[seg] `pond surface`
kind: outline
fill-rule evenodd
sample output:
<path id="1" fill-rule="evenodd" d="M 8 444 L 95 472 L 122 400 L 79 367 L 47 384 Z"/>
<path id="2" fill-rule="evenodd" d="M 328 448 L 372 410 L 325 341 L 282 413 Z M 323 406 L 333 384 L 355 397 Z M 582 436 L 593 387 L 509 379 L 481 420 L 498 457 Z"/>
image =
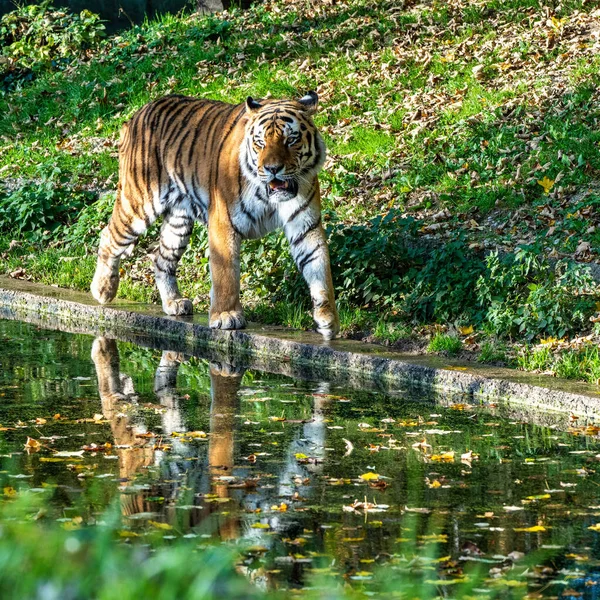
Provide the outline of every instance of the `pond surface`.
<path id="1" fill-rule="evenodd" d="M 416 565 L 430 571 L 432 580 L 457 578 L 475 563 L 484 570 L 489 582 L 516 582 L 517 565 L 533 561 L 517 582 L 544 596 L 597 598 L 596 570 L 600 555 L 600 441 L 597 428 L 574 423 L 567 431 L 510 420 L 502 410 L 468 405 L 465 400 L 434 402 L 432 398 L 343 389 L 327 383 L 301 381 L 141 347 L 108 339 L 38 329 L 32 325 L 0 320 L 0 486 L 6 499 L 27 489 L 50 495 L 49 517 L 65 522 L 94 523 L 111 504 L 117 503 L 125 519 L 121 537 L 135 544 L 147 531 L 163 531 L 166 538 L 197 537 L 199 544 L 219 542 L 237 546 L 242 553 L 240 565 L 250 577 L 266 586 L 302 586 L 313 573 L 367 583 L 377 565 Z"/>

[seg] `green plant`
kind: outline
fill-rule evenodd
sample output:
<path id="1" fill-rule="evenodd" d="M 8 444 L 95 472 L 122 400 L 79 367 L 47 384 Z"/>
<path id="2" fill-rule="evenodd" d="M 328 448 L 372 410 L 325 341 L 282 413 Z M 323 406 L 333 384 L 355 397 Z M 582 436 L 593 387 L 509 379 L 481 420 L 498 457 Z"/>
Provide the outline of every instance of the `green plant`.
<path id="1" fill-rule="evenodd" d="M 524 370 L 533 371 L 544 371 L 550 368 L 553 359 L 551 349 L 547 346 L 545 347 L 533 349 L 526 347 L 516 357 L 518 367 Z"/>
<path id="2" fill-rule="evenodd" d="M 5 73 L 18 69 L 27 70 L 46 69 L 57 66 L 60 62 L 73 57 L 82 57 L 104 37 L 104 26 L 99 16 L 85 9 L 79 14 L 75 14 L 53 8 L 48 0 L 38 4 L 20 6 L 0 19 L 0 46 L 3 56 L 10 60 L 3 62 Z"/>
<path id="3" fill-rule="evenodd" d="M 373 335 L 377 341 L 389 344 L 393 344 L 403 339 L 405 339 L 411 336 L 411 328 L 401 323 L 395 323 L 389 322 L 383 319 L 379 319 L 375 324 Z"/>
<path id="4" fill-rule="evenodd" d="M 402 300 L 403 294 L 402 284 L 404 276 L 422 262 L 422 251 L 409 243 L 416 235 L 418 227 L 415 219 L 402 217 L 399 210 L 391 210 L 368 220 L 365 224 L 346 225 L 335 220 L 335 215 L 331 215 L 333 220 L 327 227 L 331 253 L 334 258 L 332 262 L 333 275 L 340 300 L 350 304 L 366 306 L 376 303 L 378 307 L 395 305 Z"/>
<path id="5" fill-rule="evenodd" d="M 407 287 L 411 290 L 407 295 L 403 308 L 406 314 L 416 321 L 434 320 L 443 323 L 455 321 L 464 321 L 470 323 L 479 323 L 481 319 L 481 312 L 478 308 L 473 293 L 476 282 L 486 268 L 480 257 L 468 248 L 468 244 L 462 234 L 458 234 L 453 239 L 433 249 L 426 257 L 421 259 L 423 268 L 413 265 L 407 276 Z"/>
<path id="6" fill-rule="evenodd" d="M 477 359 L 479 362 L 486 363 L 506 362 L 508 358 L 507 355 L 507 350 L 506 344 L 496 339 L 494 340 L 486 340 L 481 344 L 480 353 Z"/>
<path id="7" fill-rule="evenodd" d="M 594 312 L 598 289 L 588 269 L 572 262 L 560 261 L 553 267 L 536 248 L 520 247 L 515 254 L 501 256 L 495 251 L 487 257 L 487 270 L 477 281 L 476 290 L 479 304 L 484 311 L 484 317 L 496 332 L 506 335 L 520 335 L 530 340 L 539 336 L 552 336 L 561 337 L 585 326 Z"/>
<path id="8" fill-rule="evenodd" d="M 456 355 L 462 348 L 462 342 L 457 336 L 453 335 L 438 333 L 432 338 L 427 348 L 427 351 L 433 353 L 445 353 L 449 355 Z"/>
<path id="9" fill-rule="evenodd" d="M 37 236 L 43 235 L 48 236 L 60 227 L 72 223 L 83 206 L 94 198 L 94 194 L 86 191 L 77 191 L 61 185 L 53 175 L 44 177 L 36 183 L 29 183 L 10 191 L 0 189 L 0 231 Z"/>

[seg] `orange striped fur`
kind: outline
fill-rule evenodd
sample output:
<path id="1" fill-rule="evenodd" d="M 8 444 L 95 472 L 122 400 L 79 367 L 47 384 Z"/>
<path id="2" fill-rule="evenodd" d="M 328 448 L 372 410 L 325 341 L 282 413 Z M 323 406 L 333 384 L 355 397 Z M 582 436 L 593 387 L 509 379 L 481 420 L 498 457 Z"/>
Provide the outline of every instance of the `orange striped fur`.
<path id="1" fill-rule="evenodd" d="M 115 297 L 118 288 L 120 259 L 159 216 L 163 217 L 159 248 L 155 261 L 155 274 L 164 312 L 171 315 L 192 314 L 192 303 L 180 295 L 176 280 L 177 265 L 188 243 L 195 220 L 207 224 L 209 235 L 211 288 L 210 327 L 234 330 L 245 326 L 239 295 L 240 282 L 239 261 L 241 239 L 260 237 L 277 228 L 283 228 L 290 244 L 291 252 L 310 289 L 317 328 L 326 338 L 334 337 L 339 329 L 326 240 L 322 225 L 318 174 L 326 157 L 324 144 L 311 119 L 317 105 L 317 96 L 312 92 L 299 100 L 252 100 L 238 105 L 181 96 L 164 97 L 143 107 L 122 129 L 119 153 L 119 182 L 116 201 L 111 220 L 101 235 L 97 266 L 91 289 L 94 298 L 104 305 Z"/>

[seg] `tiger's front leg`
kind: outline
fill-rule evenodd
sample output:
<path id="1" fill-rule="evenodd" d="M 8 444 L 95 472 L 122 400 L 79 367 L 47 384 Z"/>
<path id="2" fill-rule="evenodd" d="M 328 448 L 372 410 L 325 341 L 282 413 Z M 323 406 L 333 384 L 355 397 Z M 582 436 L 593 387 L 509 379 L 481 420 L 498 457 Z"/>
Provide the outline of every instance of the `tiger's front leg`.
<path id="1" fill-rule="evenodd" d="M 339 332 L 340 327 L 331 273 L 330 260 L 325 233 L 321 221 L 320 206 L 316 203 L 300 211 L 295 211 L 286 223 L 285 230 L 286 236 L 290 244 L 290 250 L 300 272 L 308 284 L 313 304 L 313 317 L 318 331 L 327 340 L 335 338 Z"/>
<path id="2" fill-rule="evenodd" d="M 209 316 L 209 327 L 219 329 L 243 329 L 246 324 L 239 296 L 240 292 L 240 251 L 241 239 L 231 222 L 229 212 L 223 199 L 217 198 L 211 205 L 208 230 L 209 240 L 211 284 L 211 304 Z"/>
<path id="3" fill-rule="evenodd" d="M 187 315 L 192 314 L 193 310 L 192 302 L 188 299 L 182 297 L 179 291 L 176 279 L 176 272 L 179 261 L 187 246 L 193 229 L 194 218 L 185 211 L 174 209 L 165 214 L 160 236 L 160 242 L 155 261 L 155 276 L 156 284 L 160 294 L 164 312 L 169 315 Z"/>

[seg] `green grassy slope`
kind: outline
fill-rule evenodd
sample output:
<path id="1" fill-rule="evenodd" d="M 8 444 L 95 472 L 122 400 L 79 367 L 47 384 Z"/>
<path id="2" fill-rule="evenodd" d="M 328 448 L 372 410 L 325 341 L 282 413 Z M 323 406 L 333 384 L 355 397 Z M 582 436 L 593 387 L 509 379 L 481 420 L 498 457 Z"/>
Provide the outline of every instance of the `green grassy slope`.
<path id="1" fill-rule="evenodd" d="M 114 190 L 117 177 L 117 142 L 120 125 L 149 100 L 174 92 L 237 102 L 248 96 L 294 96 L 316 88 L 322 101 L 316 122 L 325 135 L 330 154 L 322 178 L 326 221 L 331 224 L 336 284 L 344 309 L 346 331 L 377 330 L 381 339 L 398 340 L 408 326 L 433 323 L 438 327 L 474 325 L 478 330 L 516 339 L 571 335 L 589 330 L 595 292 L 589 282 L 567 283 L 551 269 L 518 267 L 512 296 L 497 294 L 490 282 L 494 268 L 484 260 L 484 250 L 530 248 L 529 256 L 589 260 L 600 254 L 599 187 L 600 99 L 597 84 L 600 67 L 600 11 L 594 2 L 567 0 L 554 8 L 529 0 L 367 2 L 362 0 L 314 3 L 303 0 L 278 0 L 257 4 L 250 10 L 210 16 L 168 16 L 107 39 L 96 51 L 7 88 L 0 96 L 0 174 L 6 189 L 0 199 L 0 270 L 46 282 L 85 288 L 91 279 L 97 235 L 109 216 L 111 196 L 90 205 L 100 192 Z M 245 244 L 243 292 L 252 317 L 305 326 L 311 321 L 301 307 L 306 299 L 280 237 Z M 179 270 L 184 289 L 202 308 L 207 302 L 208 280 L 205 233 L 198 230 Z M 120 294 L 137 299 L 156 300 L 148 252 L 154 240 L 150 234 L 127 265 Z M 548 314 L 558 288 L 568 291 L 563 310 L 574 318 Z M 417 250 L 425 241 L 443 248 L 434 258 Z M 396 264 L 379 265 L 370 254 L 393 256 Z M 534 317 L 518 314 L 518 305 L 533 305 Z M 385 227 L 368 223 L 379 215 L 389 215 Z M 583 295 L 591 301 L 582 309 Z"/>

